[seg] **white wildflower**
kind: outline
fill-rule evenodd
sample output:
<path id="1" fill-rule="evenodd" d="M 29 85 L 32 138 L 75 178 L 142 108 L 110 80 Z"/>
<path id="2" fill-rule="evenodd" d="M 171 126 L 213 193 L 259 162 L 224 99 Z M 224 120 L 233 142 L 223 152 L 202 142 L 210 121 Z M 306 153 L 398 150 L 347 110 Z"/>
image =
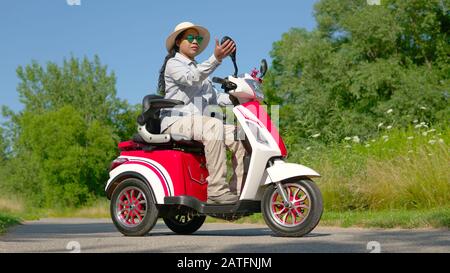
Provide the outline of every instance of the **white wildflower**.
<path id="1" fill-rule="evenodd" d="M 423 132 L 422 134 L 423 136 L 427 136 L 428 133 L 427 132 Z"/>
<path id="2" fill-rule="evenodd" d="M 413 122 L 413 123 L 417 123 L 418 121 L 416 118 Z"/>
<path id="3" fill-rule="evenodd" d="M 436 143 L 436 140 L 432 140 L 428 141 L 428 143 L 432 145 Z"/>
<path id="4" fill-rule="evenodd" d="M 374 139 L 370 140 L 373 142 L 376 142 L 376 140 Z"/>
<path id="5" fill-rule="evenodd" d="M 421 122 L 420 125 L 422 125 L 422 126 L 427 124 L 425 122 Z"/>
<path id="6" fill-rule="evenodd" d="M 384 122 L 383 124 L 382 122 L 378 124 L 378 128 L 381 128 L 379 127 L 383 126 Z"/>
<path id="7" fill-rule="evenodd" d="M 360 138 L 357 136 L 353 136 L 353 142 L 358 143 L 360 143 Z"/>
<path id="8" fill-rule="evenodd" d="M 351 146 L 350 145 L 346 145 L 345 148 L 351 148 Z"/>
<path id="9" fill-rule="evenodd" d="M 366 144 L 365 147 L 367 148 L 371 146 L 370 144 Z"/>
<path id="10" fill-rule="evenodd" d="M 427 108 L 423 106 L 419 108 L 422 110 L 426 110 Z"/>
<path id="11" fill-rule="evenodd" d="M 406 139 L 411 140 L 415 138 L 412 136 L 410 136 Z"/>
<path id="12" fill-rule="evenodd" d="M 437 141 L 439 141 L 439 143 L 444 144 L 444 140 L 441 138 Z"/>
<path id="13" fill-rule="evenodd" d="M 314 138 L 316 138 L 320 136 L 320 133 L 318 133 L 311 136 Z"/>
<path id="14" fill-rule="evenodd" d="M 311 147 L 307 147 L 306 149 L 307 151 L 311 149 Z"/>
<path id="15" fill-rule="evenodd" d="M 390 125 L 385 128 L 388 130 L 392 129 L 392 125 Z"/>
<path id="16" fill-rule="evenodd" d="M 414 127 L 417 129 L 423 127 L 421 126 L 423 125 L 419 124 Z"/>
<path id="17" fill-rule="evenodd" d="M 353 139 L 350 137 L 345 137 L 344 139 L 347 141 Z"/>
<path id="18" fill-rule="evenodd" d="M 382 137 L 383 139 L 387 139 L 389 137 L 387 135 L 383 135 Z"/>
<path id="19" fill-rule="evenodd" d="M 388 109 L 386 113 L 389 114 L 393 112 L 393 109 L 389 109 L 389 111 Z"/>

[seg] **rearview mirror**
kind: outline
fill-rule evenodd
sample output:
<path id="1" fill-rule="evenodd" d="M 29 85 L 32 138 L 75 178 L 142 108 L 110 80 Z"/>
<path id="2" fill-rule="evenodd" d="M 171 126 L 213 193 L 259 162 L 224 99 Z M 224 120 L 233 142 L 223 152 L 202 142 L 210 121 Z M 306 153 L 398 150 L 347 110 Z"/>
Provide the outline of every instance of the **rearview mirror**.
<path id="1" fill-rule="evenodd" d="M 234 68 L 234 72 L 233 76 L 236 77 L 237 77 L 238 69 L 236 62 L 236 50 L 229 55 L 232 60 Z M 234 42 L 229 36 L 224 36 L 221 41 L 220 43 L 223 44 L 225 41 L 230 40 Z"/>
<path id="2" fill-rule="evenodd" d="M 261 76 L 260 74 L 260 78 L 263 78 L 266 73 L 268 69 L 267 61 L 264 59 L 261 60 L 260 72 Z"/>

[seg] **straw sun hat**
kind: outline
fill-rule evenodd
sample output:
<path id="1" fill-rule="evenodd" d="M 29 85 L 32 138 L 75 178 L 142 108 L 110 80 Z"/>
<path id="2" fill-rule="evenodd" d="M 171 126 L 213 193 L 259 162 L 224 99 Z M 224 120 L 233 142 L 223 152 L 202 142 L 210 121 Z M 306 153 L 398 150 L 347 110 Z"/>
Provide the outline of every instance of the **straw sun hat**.
<path id="1" fill-rule="evenodd" d="M 197 30 L 199 34 L 199 35 L 203 37 L 203 41 L 199 46 L 198 54 L 200 54 L 207 46 L 209 42 L 210 38 L 210 34 L 208 30 L 202 26 L 196 25 L 190 22 L 182 22 L 176 26 L 174 30 L 169 36 L 166 40 L 166 48 L 169 53 L 175 44 L 175 40 L 178 35 L 185 30 L 190 29 L 192 28 Z"/>

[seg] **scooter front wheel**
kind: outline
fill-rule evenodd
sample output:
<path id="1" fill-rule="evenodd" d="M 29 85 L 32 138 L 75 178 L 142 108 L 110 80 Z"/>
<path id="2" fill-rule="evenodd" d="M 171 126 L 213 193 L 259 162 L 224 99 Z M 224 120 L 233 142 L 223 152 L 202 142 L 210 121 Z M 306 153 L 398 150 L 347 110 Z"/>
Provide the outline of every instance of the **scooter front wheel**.
<path id="1" fill-rule="evenodd" d="M 156 222 L 158 217 L 158 208 L 156 207 L 152 191 L 143 181 L 135 178 L 128 178 L 121 182 L 114 191 L 111 200 L 110 210 L 112 219 L 117 229 L 126 236 L 143 236 L 149 232 L 152 229 Z"/>
<path id="2" fill-rule="evenodd" d="M 291 237 L 301 237 L 311 232 L 316 227 L 320 220 L 323 210 L 322 196 L 319 189 L 315 183 L 308 179 L 293 180 L 286 181 L 279 184 L 283 189 L 288 199 L 289 204 L 285 204 L 274 183 L 270 185 L 265 190 L 261 204 L 263 217 L 266 223 L 278 236 Z"/>

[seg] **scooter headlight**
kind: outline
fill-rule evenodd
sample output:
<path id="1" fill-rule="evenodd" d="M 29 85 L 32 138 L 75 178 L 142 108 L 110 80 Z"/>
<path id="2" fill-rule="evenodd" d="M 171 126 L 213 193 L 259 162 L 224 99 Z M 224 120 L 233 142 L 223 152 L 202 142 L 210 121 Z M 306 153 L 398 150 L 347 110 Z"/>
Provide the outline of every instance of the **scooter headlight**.
<path id="1" fill-rule="evenodd" d="M 245 79 L 246 82 L 251 88 L 254 92 L 256 96 L 259 100 L 263 100 L 264 99 L 264 95 L 262 91 L 261 84 L 255 80 L 249 79 Z"/>

